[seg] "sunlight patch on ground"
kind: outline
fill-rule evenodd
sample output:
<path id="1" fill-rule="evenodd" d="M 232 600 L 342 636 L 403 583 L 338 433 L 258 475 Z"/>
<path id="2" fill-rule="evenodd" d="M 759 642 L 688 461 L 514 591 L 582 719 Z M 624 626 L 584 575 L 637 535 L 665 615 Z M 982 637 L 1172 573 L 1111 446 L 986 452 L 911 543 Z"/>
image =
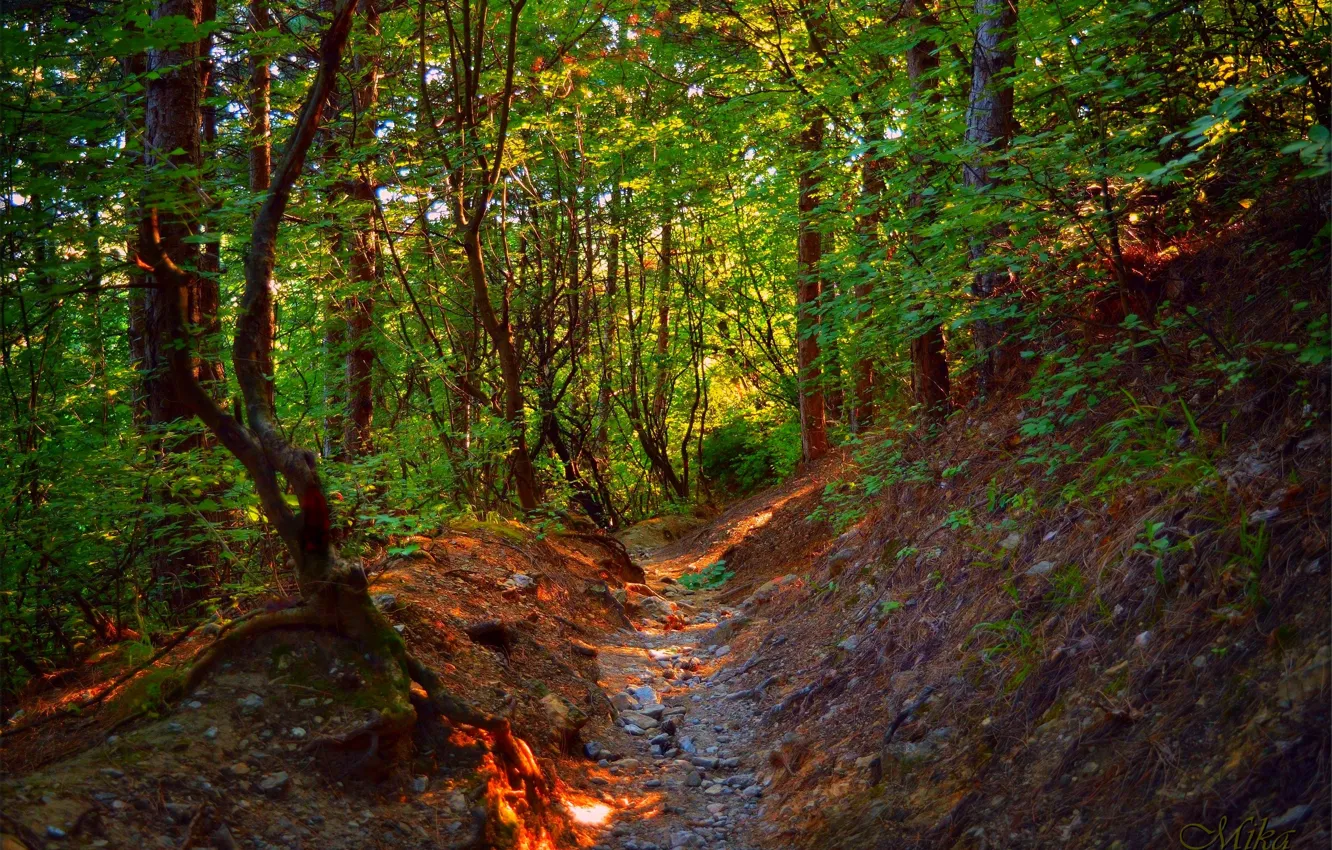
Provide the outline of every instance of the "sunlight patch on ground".
<path id="1" fill-rule="evenodd" d="M 602 803 L 591 803 L 586 805 L 578 804 L 568 804 L 568 809 L 573 820 L 580 824 L 591 825 L 597 825 L 604 824 L 610 816 L 612 810 L 609 806 Z"/>

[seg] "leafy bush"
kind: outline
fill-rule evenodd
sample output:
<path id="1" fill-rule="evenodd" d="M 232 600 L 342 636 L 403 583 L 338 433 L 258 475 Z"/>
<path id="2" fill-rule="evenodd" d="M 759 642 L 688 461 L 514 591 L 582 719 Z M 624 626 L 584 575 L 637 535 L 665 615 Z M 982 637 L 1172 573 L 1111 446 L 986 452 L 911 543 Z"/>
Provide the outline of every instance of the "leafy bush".
<path id="1" fill-rule="evenodd" d="M 759 415 L 740 415 L 713 431 L 704 439 L 703 458 L 703 472 L 709 480 L 741 492 L 748 492 L 779 482 L 792 473 L 801 456 L 801 447 L 798 421 L 766 419 Z"/>

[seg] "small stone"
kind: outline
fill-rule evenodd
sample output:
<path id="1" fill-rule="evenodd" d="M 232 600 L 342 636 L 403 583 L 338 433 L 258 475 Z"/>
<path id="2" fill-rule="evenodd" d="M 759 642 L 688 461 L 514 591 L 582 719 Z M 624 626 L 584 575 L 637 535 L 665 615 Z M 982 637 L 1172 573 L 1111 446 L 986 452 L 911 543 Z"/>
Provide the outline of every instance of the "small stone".
<path id="1" fill-rule="evenodd" d="M 214 846 L 220 850 L 237 850 L 238 845 L 225 823 L 213 831 L 210 838 Z"/>
<path id="2" fill-rule="evenodd" d="M 1022 536 L 1015 532 L 1004 538 L 999 544 L 1000 548 L 1010 551 L 1018 548 L 1022 542 Z"/>
<path id="3" fill-rule="evenodd" d="M 67 837 L 66 831 L 54 825 L 48 825 L 45 832 L 47 837 L 56 840 L 61 840 Z"/>
<path id="4" fill-rule="evenodd" d="M 1151 642 L 1153 635 L 1151 631 L 1143 631 L 1136 636 L 1134 640 L 1135 645 L 1140 649 L 1145 649 Z"/>
<path id="5" fill-rule="evenodd" d="M 1273 831 L 1279 832 L 1285 829 L 1298 825 L 1312 813 L 1312 807 L 1308 805 L 1298 805 L 1289 809 L 1279 817 L 1267 824 L 1267 828 Z"/>
<path id="6" fill-rule="evenodd" d="M 846 638 L 838 644 L 838 647 L 848 652 L 853 652 L 859 647 L 859 640 L 857 636 L 853 635 Z"/>
<path id="7" fill-rule="evenodd" d="M 397 600 L 395 594 L 386 593 L 373 596 L 373 604 L 382 612 L 391 612 L 396 608 Z"/>
<path id="8" fill-rule="evenodd" d="M 624 692 L 618 692 L 611 697 L 611 703 L 617 712 L 622 712 L 637 709 L 638 705 L 637 701 L 629 694 Z"/>
<path id="9" fill-rule="evenodd" d="M 643 706 L 638 712 L 659 721 L 663 718 L 665 711 L 665 706 L 659 703 Z"/>
<path id="10" fill-rule="evenodd" d="M 741 792 L 743 796 L 750 798 L 756 798 L 762 795 L 763 791 L 762 787 L 756 784 L 744 788 Z"/>
<path id="11" fill-rule="evenodd" d="M 460 791 L 455 791 L 449 798 L 448 803 L 450 808 L 455 812 L 461 813 L 467 811 L 468 805 L 466 796 Z"/>
<path id="12" fill-rule="evenodd" d="M 248 764 L 239 761 L 228 769 L 231 774 L 238 776 L 248 775 L 250 773 L 251 769 Z"/>
<path id="13" fill-rule="evenodd" d="M 525 591 L 535 587 L 536 581 L 528 575 L 520 573 L 513 573 L 505 583 L 506 585 L 520 591 Z"/>
<path id="14" fill-rule="evenodd" d="M 688 787 L 699 787 L 702 783 L 701 775 L 696 771 L 690 771 L 686 776 L 684 784 Z"/>
<path id="15" fill-rule="evenodd" d="M 425 776 L 415 776 L 411 783 L 411 790 L 415 793 L 423 793 L 428 789 L 429 779 Z"/>
<path id="16" fill-rule="evenodd" d="M 713 653 L 714 657 L 720 658 L 730 654 L 732 648 L 728 645 L 724 645 L 717 648 Z"/>
<path id="17" fill-rule="evenodd" d="M 203 706 L 202 702 L 198 700 L 193 700 L 186 704 L 190 709 L 195 710 L 201 709 Z"/>
<path id="18" fill-rule="evenodd" d="M 204 739 L 215 740 L 218 736 L 219 732 L 218 727 L 214 726 L 210 726 L 203 734 Z"/>
<path id="19" fill-rule="evenodd" d="M 252 714 L 262 708 L 264 704 L 263 698 L 253 693 L 236 701 L 243 714 Z"/>
<path id="20" fill-rule="evenodd" d="M 1033 577 L 1046 575 L 1052 571 L 1054 567 L 1053 562 L 1047 561 L 1042 561 L 1025 570 L 1025 575 Z"/>
<path id="21" fill-rule="evenodd" d="M 587 758 L 594 760 L 600 758 L 604 751 L 601 744 L 594 741 L 584 742 L 584 752 Z"/>
<path id="22" fill-rule="evenodd" d="M 123 771 L 115 768 L 104 768 L 99 772 L 103 775 L 113 779 L 122 779 L 125 775 Z"/>
<path id="23" fill-rule="evenodd" d="M 181 824 L 189 823 L 194 814 L 194 808 L 189 805 L 178 803 L 166 803 L 165 809 L 168 816 L 174 823 Z"/>
<path id="24" fill-rule="evenodd" d="M 259 782 L 258 787 L 260 792 L 270 796 L 279 796 L 285 792 L 289 785 L 290 779 L 286 772 L 277 772 L 266 777 Z"/>
<path id="25" fill-rule="evenodd" d="M 644 730 L 635 724 L 629 723 L 622 728 L 624 732 L 632 736 L 641 736 L 644 734 Z"/>
<path id="26" fill-rule="evenodd" d="M 304 728 L 298 727 L 294 727 L 289 731 L 289 735 L 292 739 L 299 740 L 306 738 L 308 733 Z"/>
<path id="27" fill-rule="evenodd" d="M 184 727 L 178 722 L 173 721 L 166 724 L 166 731 L 177 734 L 184 731 Z"/>

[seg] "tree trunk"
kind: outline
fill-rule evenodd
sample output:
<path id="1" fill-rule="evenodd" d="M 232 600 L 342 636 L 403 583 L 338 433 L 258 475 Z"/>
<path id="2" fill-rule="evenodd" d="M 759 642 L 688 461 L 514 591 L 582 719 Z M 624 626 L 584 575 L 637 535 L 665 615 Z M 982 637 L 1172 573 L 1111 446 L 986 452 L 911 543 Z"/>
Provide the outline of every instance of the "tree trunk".
<path id="1" fill-rule="evenodd" d="M 345 364 L 348 413 L 345 425 L 344 442 L 346 456 L 353 458 L 366 456 L 373 451 L 372 434 L 373 409 L 372 370 L 375 358 L 372 336 L 375 323 L 375 298 L 378 239 L 373 206 L 375 186 L 374 176 L 367 165 L 361 165 L 362 172 L 353 177 L 353 199 L 359 210 L 357 224 L 351 232 L 350 272 L 355 289 L 352 297 L 343 305 L 348 347 Z M 353 93 L 354 116 L 352 150 L 375 144 L 375 123 L 373 115 L 378 96 L 378 57 L 361 53 L 354 58 L 354 72 L 360 72 L 360 83 Z M 360 4 L 368 33 L 372 38 L 379 35 L 379 15 L 374 0 L 363 0 Z"/>
<path id="2" fill-rule="evenodd" d="M 195 64 L 199 57 L 200 42 L 194 41 L 152 50 L 149 55 L 145 102 L 145 160 L 150 185 L 170 198 L 157 222 L 162 252 L 189 274 L 190 289 L 184 294 L 188 304 L 187 320 L 197 319 L 199 251 L 191 239 L 196 235 L 198 219 L 198 192 L 192 181 L 200 163 L 201 79 Z M 166 326 L 175 307 L 174 296 L 155 281 L 145 300 L 145 379 L 149 423 L 159 425 L 191 417 L 192 411 L 178 392 L 167 370 L 171 337 Z M 160 0 L 153 9 L 154 20 L 172 16 L 180 16 L 197 26 L 202 16 L 202 0 Z M 178 174 L 191 175 L 183 180 Z"/>
<path id="3" fill-rule="evenodd" d="M 978 192 L 985 192 L 996 183 L 990 176 L 987 159 L 1006 146 L 1013 133 L 1013 92 L 1010 79 L 1015 60 L 1013 46 L 1017 17 L 1016 0 L 975 0 L 978 29 L 973 50 L 973 71 L 970 97 L 967 112 L 967 142 L 978 148 L 977 160 L 963 168 L 966 186 Z M 973 324 L 973 336 L 978 355 L 978 391 L 982 396 L 988 392 L 994 377 L 995 349 L 999 341 L 999 330 L 995 323 L 983 317 Z M 1005 273 L 994 269 L 981 269 L 976 272 L 972 285 L 972 294 L 979 299 L 990 298 Z M 1000 223 L 991 228 L 989 233 L 973 240 L 969 249 L 973 264 L 982 265 L 993 239 L 1003 237 L 1007 229 Z"/>
<path id="4" fill-rule="evenodd" d="M 951 408 L 951 389 L 941 324 L 932 318 L 926 325 L 926 329 L 912 340 L 910 347 L 911 354 L 913 394 L 927 421 L 940 422 Z M 937 80 L 929 75 L 939 67 L 935 43 L 927 38 L 921 38 L 907 51 L 907 61 L 911 104 L 918 109 L 932 105 L 936 98 Z M 937 21 L 931 7 L 922 8 L 913 25 L 917 31 L 924 25 L 935 25 Z M 918 207 L 924 202 L 921 195 L 913 194 L 910 200 L 912 206 Z M 920 304 L 916 307 L 923 312 L 929 311 L 928 305 Z M 918 125 L 924 126 L 923 111 Z"/>
<path id="5" fill-rule="evenodd" d="M 268 54 L 256 42 L 251 45 L 251 72 L 248 96 L 248 103 L 250 118 L 249 183 L 250 191 L 257 196 L 267 192 L 271 183 L 271 128 L 270 105 L 271 77 Z M 275 319 L 270 298 L 266 314 L 260 318 L 255 349 L 258 360 L 257 369 L 264 377 L 263 391 L 269 406 L 274 404 L 274 372 L 272 353 L 275 325 Z M 254 34 L 265 32 L 272 27 L 267 0 L 250 0 L 251 27 Z M 271 279 L 264 283 L 269 290 L 273 290 L 273 283 Z"/>
<path id="6" fill-rule="evenodd" d="M 480 227 L 469 227 L 464 233 L 464 247 L 478 312 L 483 325 L 495 346 L 501 369 L 504 394 L 504 416 L 511 429 L 513 445 L 510 455 L 516 490 L 522 510 L 533 510 L 539 503 L 535 471 L 527 448 L 524 405 L 521 382 L 521 367 L 509 322 L 500 320 L 490 302 L 480 235 Z"/>
<path id="7" fill-rule="evenodd" d="M 133 420 L 137 431 L 142 434 L 147 428 L 148 420 L 146 392 L 147 350 L 146 300 L 150 292 L 147 288 L 132 288 L 127 291 L 128 312 L 127 342 L 131 369 L 141 378 L 133 387 L 131 405 Z M 145 159 L 142 147 L 146 141 L 142 114 L 136 107 L 134 94 L 127 94 L 124 102 L 126 146 L 131 150 L 138 149 L 139 153 L 133 155 L 131 172 L 140 182 L 144 179 Z M 131 82 L 136 83 L 143 79 L 147 69 L 147 58 L 145 53 L 136 53 L 124 58 L 124 90 L 129 91 Z M 143 253 L 137 230 L 127 237 L 126 256 L 138 256 Z M 131 282 L 140 287 L 152 279 L 136 266 L 130 266 L 129 273 Z"/>
<path id="8" fill-rule="evenodd" d="M 176 326 L 183 317 L 193 328 L 202 325 L 199 249 L 193 238 L 198 234 L 200 207 L 196 177 L 200 164 L 202 74 L 197 66 L 203 41 L 196 40 L 152 49 L 148 55 L 144 126 L 147 206 L 162 210 L 156 216 L 156 249 L 182 271 L 183 286 L 178 290 L 168 286 L 156 270 L 151 276 L 152 287 L 146 290 L 142 315 L 144 381 L 148 424 L 158 429 L 193 418 L 194 410 L 172 372 L 172 358 L 180 353 Z M 208 547 L 188 539 L 200 534 L 192 518 L 159 533 L 173 536 L 174 542 L 162 541 L 153 560 L 154 578 L 169 591 L 172 611 L 180 615 L 201 597 L 202 571 L 209 558 Z M 151 12 L 155 20 L 178 16 L 199 26 L 204 12 L 202 0 L 160 0 Z M 161 440 L 160 450 L 169 456 L 201 445 L 196 435 Z M 196 382 L 210 383 L 196 358 L 189 358 L 187 367 Z"/>
<path id="9" fill-rule="evenodd" d="M 882 216 L 880 205 L 885 186 L 882 163 L 877 148 L 872 148 L 864 154 L 862 162 L 862 200 L 865 210 L 856 223 L 861 244 L 862 262 L 869 266 L 882 249 L 879 227 Z M 875 379 L 874 362 L 869 345 L 862 341 L 854 366 L 855 398 L 850 424 L 854 432 L 861 432 L 873 423 L 875 412 Z M 873 292 L 873 281 L 867 277 L 855 285 L 854 293 L 858 309 L 858 323 L 862 329 L 870 324 L 873 313 L 871 299 Z"/>
<path id="10" fill-rule="evenodd" d="M 802 159 L 798 181 L 799 196 L 797 322 L 797 352 L 800 420 L 803 458 L 807 462 L 818 460 L 827 454 L 828 446 L 820 368 L 818 361 L 820 353 L 818 308 L 822 291 L 821 262 L 823 242 L 812 218 L 820 200 L 820 183 L 816 161 L 821 152 L 824 132 L 822 116 L 813 110 L 805 116 L 805 127 L 800 136 Z"/>
<path id="11" fill-rule="evenodd" d="M 203 245 L 194 320 L 201 331 L 200 352 L 200 378 L 212 394 L 219 398 L 226 394 L 226 381 L 219 343 L 221 334 L 219 276 L 221 271 L 220 258 L 220 234 L 215 216 L 205 215 L 201 223 L 209 238 Z M 216 95 L 217 90 L 215 69 L 212 57 L 213 38 L 209 35 L 200 40 L 200 98 L 209 99 Z M 216 144 L 217 134 L 216 106 L 201 102 L 202 143 L 211 149 Z M 215 21 L 217 13 L 217 0 L 203 0 L 202 19 L 205 23 Z"/>
<path id="12" fill-rule="evenodd" d="M 652 406 L 653 419 L 659 421 L 664 429 L 668 410 L 668 387 L 670 367 L 667 356 L 669 352 L 670 330 L 669 324 L 670 316 L 672 273 L 672 222 L 669 210 L 663 219 L 661 227 L 661 262 L 657 295 L 657 328 L 654 353 L 656 375 Z"/>

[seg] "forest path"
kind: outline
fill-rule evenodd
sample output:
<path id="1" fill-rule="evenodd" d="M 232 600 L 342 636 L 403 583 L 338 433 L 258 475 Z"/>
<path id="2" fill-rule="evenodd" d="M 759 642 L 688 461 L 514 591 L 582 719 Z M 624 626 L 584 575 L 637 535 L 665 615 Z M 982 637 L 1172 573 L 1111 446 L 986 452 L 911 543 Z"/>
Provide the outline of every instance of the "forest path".
<path id="1" fill-rule="evenodd" d="M 763 789 L 757 778 L 761 768 L 754 744 L 759 717 L 753 700 L 729 692 L 725 685 L 743 666 L 728 644 L 741 629 L 756 630 L 760 626 L 720 599 L 726 590 L 687 592 L 674 582 L 681 572 L 711 564 L 730 545 L 762 527 L 788 492 L 740 505 L 692 535 L 640 558 L 650 586 L 674 602 L 688 626 L 667 631 L 648 622 L 636 631 L 619 630 L 599 649 L 600 683 L 617 711 L 616 723 L 601 740 L 587 742 L 587 754 L 597 761 L 585 777 L 603 802 L 575 810 L 587 822 L 601 821 L 595 847 L 599 850 L 673 850 L 677 848 L 709 848 L 713 850 L 748 850 L 759 847 L 753 827 L 763 813 Z"/>

